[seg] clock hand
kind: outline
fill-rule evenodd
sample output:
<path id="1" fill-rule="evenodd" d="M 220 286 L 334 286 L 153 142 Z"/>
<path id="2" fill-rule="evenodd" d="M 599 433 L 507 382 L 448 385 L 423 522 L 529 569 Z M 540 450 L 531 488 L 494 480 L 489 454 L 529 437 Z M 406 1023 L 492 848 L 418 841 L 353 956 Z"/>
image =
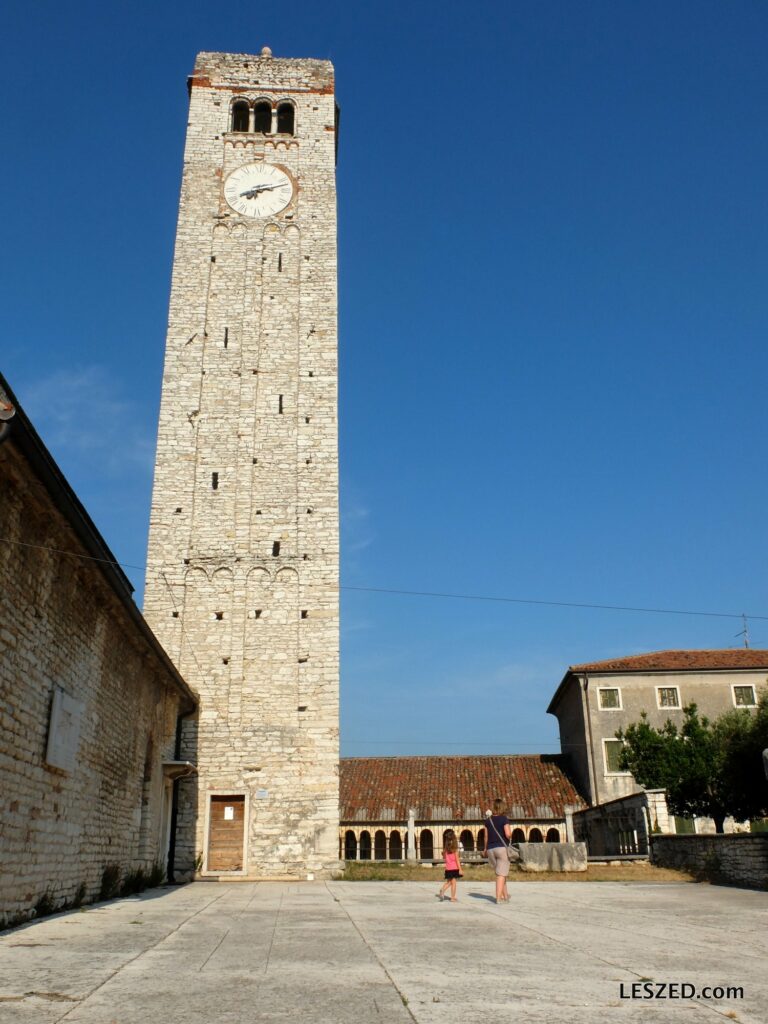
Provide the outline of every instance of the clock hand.
<path id="1" fill-rule="evenodd" d="M 264 191 L 282 187 L 283 183 L 271 185 L 263 184 L 265 185 L 258 185 L 240 194 L 243 197 L 251 199 L 256 197 L 260 193 Z"/>

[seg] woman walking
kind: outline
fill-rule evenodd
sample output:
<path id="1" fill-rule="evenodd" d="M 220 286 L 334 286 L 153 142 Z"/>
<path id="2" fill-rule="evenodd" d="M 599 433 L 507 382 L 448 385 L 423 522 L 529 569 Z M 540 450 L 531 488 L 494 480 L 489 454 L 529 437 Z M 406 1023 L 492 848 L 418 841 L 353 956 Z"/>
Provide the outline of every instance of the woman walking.
<path id="1" fill-rule="evenodd" d="M 507 878 L 510 869 L 510 865 L 507 847 L 511 834 L 511 828 L 508 818 L 502 813 L 504 805 L 502 799 L 495 799 L 493 805 L 493 813 L 487 811 L 487 817 L 485 821 L 486 837 L 486 856 L 495 873 L 495 895 L 497 904 L 508 901 Z"/>
<path id="2" fill-rule="evenodd" d="M 443 855 L 444 859 L 444 875 L 445 881 L 437 896 L 442 901 L 449 887 L 451 891 L 451 902 L 457 902 L 457 881 L 462 875 L 458 841 L 454 830 L 448 828 L 444 835 Z"/>

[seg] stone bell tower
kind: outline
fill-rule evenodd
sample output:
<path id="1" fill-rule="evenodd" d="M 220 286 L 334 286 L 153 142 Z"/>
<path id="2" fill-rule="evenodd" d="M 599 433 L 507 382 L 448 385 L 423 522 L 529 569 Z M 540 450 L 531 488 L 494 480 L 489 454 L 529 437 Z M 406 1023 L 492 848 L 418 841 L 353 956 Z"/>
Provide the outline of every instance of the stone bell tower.
<path id="1" fill-rule="evenodd" d="M 328 872 L 338 863 L 339 527 L 338 508 L 336 226 L 335 161 L 337 122 L 332 65 L 328 61 L 274 58 L 266 47 L 260 55 L 200 53 L 189 81 L 190 105 L 172 283 L 148 551 L 145 615 L 176 665 L 200 696 L 199 716 L 184 723 L 180 756 L 198 766 L 197 777 L 180 782 L 175 865 L 215 876 L 282 877 Z"/>

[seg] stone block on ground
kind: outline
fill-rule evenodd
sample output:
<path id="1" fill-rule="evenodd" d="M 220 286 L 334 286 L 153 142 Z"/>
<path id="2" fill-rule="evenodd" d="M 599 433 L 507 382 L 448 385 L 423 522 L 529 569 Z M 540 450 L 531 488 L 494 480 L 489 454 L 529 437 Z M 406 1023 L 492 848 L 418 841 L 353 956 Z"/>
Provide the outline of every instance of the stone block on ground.
<path id="1" fill-rule="evenodd" d="M 586 844 L 582 842 L 573 843 L 521 843 L 519 847 L 521 858 L 519 865 L 520 869 L 527 872 L 574 872 L 587 870 L 587 851 Z"/>

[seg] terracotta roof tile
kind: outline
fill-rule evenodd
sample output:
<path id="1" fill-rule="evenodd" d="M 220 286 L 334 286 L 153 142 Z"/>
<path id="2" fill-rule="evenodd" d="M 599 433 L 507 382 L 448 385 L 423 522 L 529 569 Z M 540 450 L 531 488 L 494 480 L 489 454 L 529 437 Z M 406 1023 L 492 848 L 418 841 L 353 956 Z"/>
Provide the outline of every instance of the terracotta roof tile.
<path id="1" fill-rule="evenodd" d="M 563 755 L 486 755 L 482 756 L 449 756 L 342 758 L 340 764 L 341 821 L 406 821 L 410 807 L 416 808 L 416 820 L 474 820 L 482 818 L 486 809 L 497 796 L 506 802 L 509 816 L 516 819 L 563 819 L 565 805 L 586 806 L 566 772 Z"/>
<path id="2" fill-rule="evenodd" d="M 595 672 L 651 670 L 652 671 L 675 670 L 768 668 L 768 650 L 758 650 L 741 648 L 720 650 L 672 650 L 656 652 L 571 666 L 569 671 L 578 672 L 590 671 Z"/>

